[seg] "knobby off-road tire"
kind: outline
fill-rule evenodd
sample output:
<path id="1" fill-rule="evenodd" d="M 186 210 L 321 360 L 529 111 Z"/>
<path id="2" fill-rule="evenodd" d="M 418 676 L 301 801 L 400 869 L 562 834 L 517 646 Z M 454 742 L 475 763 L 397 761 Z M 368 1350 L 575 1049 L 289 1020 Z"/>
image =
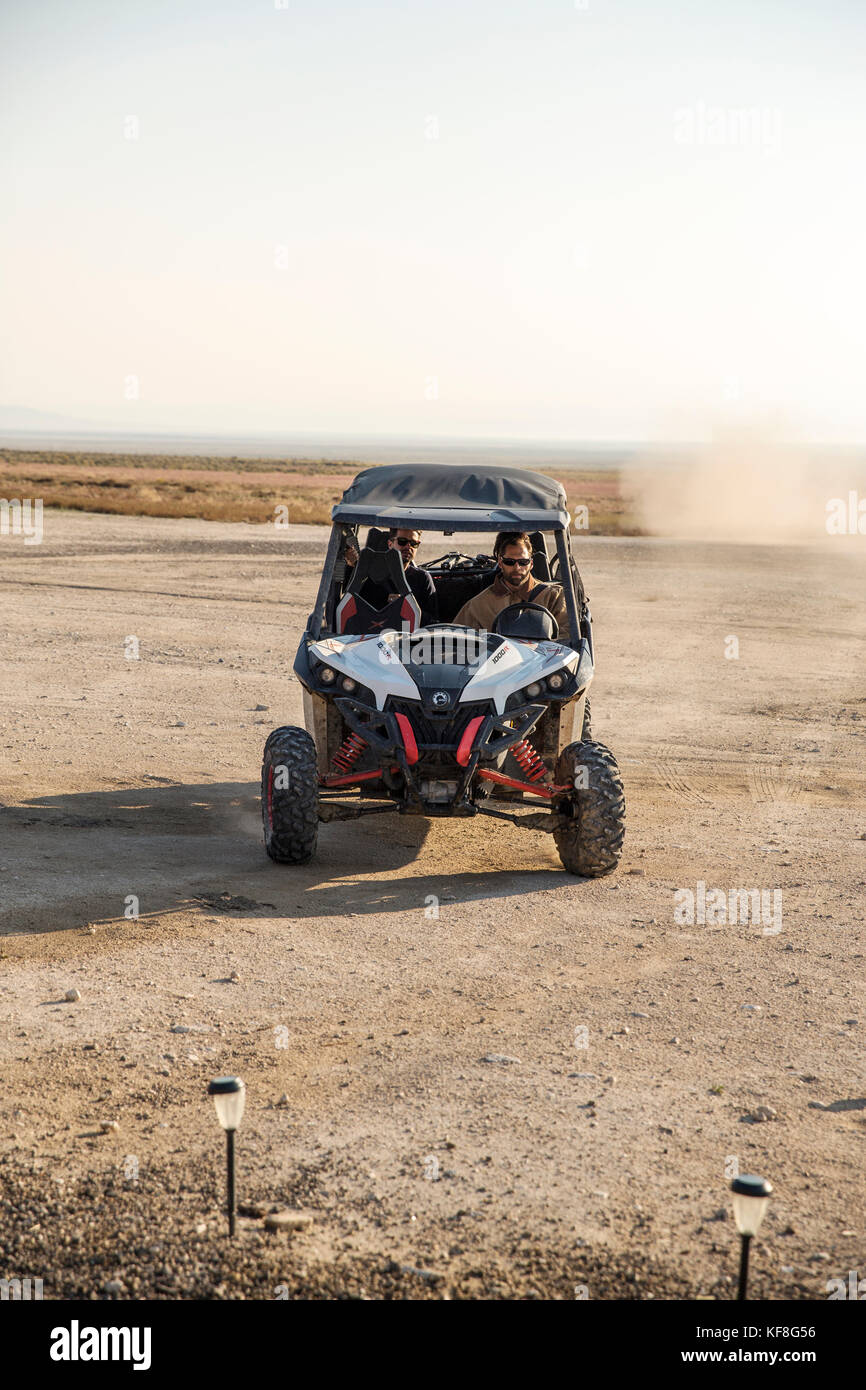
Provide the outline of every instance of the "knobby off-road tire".
<path id="1" fill-rule="evenodd" d="M 588 742 L 592 740 L 591 727 L 591 717 L 590 698 L 588 694 L 585 701 L 583 724 L 582 726 L 581 739 L 582 742 Z"/>
<path id="2" fill-rule="evenodd" d="M 595 877 L 611 872 L 619 862 L 625 833 L 625 797 L 621 778 L 615 758 L 608 748 L 597 742 L 586 741 L 569 745 L 562 751 L 557 762 L 555 776 L 556 784 L 574 786 L 573 794 L 558 808 L 564 812 L 570 806 L 572 814 L 567 824 L 554 831 L 554 839 L 564 868 L 570 873 L 584 877 Z M 586 772 L 578 777 L 581 768 Z"/>
<path id="3" fill-rule="evenodd" d="M 261 792 L 265 847 L 271 859 L 280 863 L 300 864 L 308 861 L 315 851 L 318 832 L 318 780 L 315 743 L 307 732 L 297 727 L 286 726 L 273 731 L 268 738 L 264 749 Z"/>

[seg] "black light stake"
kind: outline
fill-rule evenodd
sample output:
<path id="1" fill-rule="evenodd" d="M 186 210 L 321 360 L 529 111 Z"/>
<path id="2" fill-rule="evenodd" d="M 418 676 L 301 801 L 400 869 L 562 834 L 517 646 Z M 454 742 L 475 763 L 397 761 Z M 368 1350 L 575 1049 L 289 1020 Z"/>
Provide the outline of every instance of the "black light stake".
<path id="1" fill-rule="evenodd" d="M 239 1126 L 243 1115 L 245 1103 L 245 1084 L 239 1077 L 220 1077 L 211 1081 L 208 1088 L 208 1094 L 213 1096 L 219 1122 L 226 1132 L 227 1140 L 227 1206 L 230 1238 L 235 1235 L 235 1152 L 234 1141 L 235 1131 Z"/>
<path id="2" fill-rule="evenodd" d="M 752 1175 L 742 1175 L 732 1180 L 731 1186 L 735 1221 L 741 1236 L 741 1253 L 738 1294 L 738 1301 L 747 1299 L 748 1268 L 751 1237 L 756 1235 L 764 1218 L 773 1189 L 772 1184 L 764 1178 Z"/>

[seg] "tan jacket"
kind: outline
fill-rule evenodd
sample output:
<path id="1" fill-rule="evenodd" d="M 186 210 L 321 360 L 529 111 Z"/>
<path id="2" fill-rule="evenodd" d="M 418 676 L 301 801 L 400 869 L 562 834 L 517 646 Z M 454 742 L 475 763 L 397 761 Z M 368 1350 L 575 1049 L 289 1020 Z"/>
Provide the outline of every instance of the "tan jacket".
<path id="1" fill-rule="evenodd" d="M 471 627 L 481 630 L 490 630 L 494 619 L 503 609 L 518 601 L 504 586 L 498 576 L 494 583 L 464 604 L 453 620 L 455 624 Z M 570 629 L 562 586 L 555 583 L 542 583 L 532 595 L 531 601 L 540 604 L 549 609 L 558 624 L 558 640 L 570 644 Z"/>

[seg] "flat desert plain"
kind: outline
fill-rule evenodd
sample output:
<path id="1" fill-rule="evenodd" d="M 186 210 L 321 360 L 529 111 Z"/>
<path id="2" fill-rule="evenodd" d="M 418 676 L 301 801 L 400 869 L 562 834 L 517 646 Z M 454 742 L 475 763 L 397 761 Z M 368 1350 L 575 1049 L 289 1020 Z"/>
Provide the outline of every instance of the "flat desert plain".
<path id="1" fill-rule="evenodd" d="M 272 865 L 263 853 L 258 795 L 261 749 L 270 727 L 303 721 L 292 662 L 323 563 L 325 528 L 47 512 L 42 545 L 1 538 L 3 726 L 0 957 L 0 1275 L 44 1278 L 44 1297 L 660 1298 L 732 1295 L 738 1257 L 727 1184 L 736 1170 L 768 1176 L 776 1190 L 752 1258 L 754 1297 L 826 1299 L 828 1280 L 866 1271 L 866 943 L 864 542 L 859 536 L 780 546 L 585 536 L 574 541 L 594 617 L 597 673 L 592 689 L 594 735 L 617 752 L 625 781 L 629 822 L 622 866 L 609 878 L 579 881 L 564 874 L 549 836 L 491 822 L 375 818 L 322 827 L 316 860 L 298 869 Z M 223 1138 L 205 1087 L 214 1074 L 242 1075 L 248 1103 L 238 1139 L 241 1214 L 236 1241 L 225 1238 Z M 765 890 L 774 916 L 728 922 L 697 911 L 699 889 Z M 295 1232 L 264 1229 L 272 1207 L 301 1209 Z"/>

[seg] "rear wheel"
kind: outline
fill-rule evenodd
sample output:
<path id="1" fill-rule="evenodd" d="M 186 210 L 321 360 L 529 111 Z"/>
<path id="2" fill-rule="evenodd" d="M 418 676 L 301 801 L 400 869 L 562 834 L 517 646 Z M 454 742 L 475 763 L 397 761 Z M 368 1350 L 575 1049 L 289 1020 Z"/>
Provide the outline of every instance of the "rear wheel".
<path id="1" fill-rule="evenodd" d="M 611 872 L 621 858 L 625 829 L 625 796 L 619 769 L 613 754 L 605 745 L 589 741 L 567 745 L 556 762 L 555 783 L 574 787 L 574 791 L 554 808 L 568 818 L 554 833 L 554 839 L 564 868 L 570 873 L 585 877 L 595 877 Z"/>
<path id="2" fill-rule="evenodd" d="M 275 862 L 299 864 L 309 860 L 316 849 L 318 829 L 318 779 L 315 743 L 306 731 L 297 727 L 288 726 L 272 731 L 265 745 L 262 770 L 262 811 L 266 852 Z"/>

